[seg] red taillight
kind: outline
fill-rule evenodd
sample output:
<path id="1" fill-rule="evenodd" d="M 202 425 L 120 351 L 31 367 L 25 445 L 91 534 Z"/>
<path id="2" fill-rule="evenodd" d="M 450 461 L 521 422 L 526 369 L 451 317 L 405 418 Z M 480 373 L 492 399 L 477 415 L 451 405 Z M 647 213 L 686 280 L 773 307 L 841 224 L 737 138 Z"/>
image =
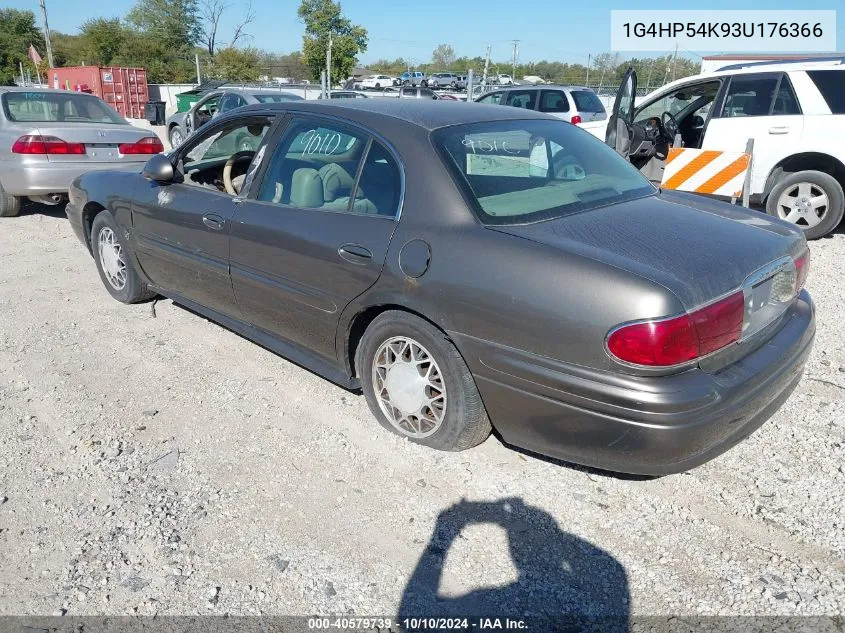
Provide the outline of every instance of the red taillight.
<path id="1" fill-rule="evenodd" d="M 808 249 L 800 256 L 794 260 L 796 271 L 796 292 L 800 291 L 803 287 L 808 277 L 810 265 L 810 253 Z"/>
<path id="2" fill-rule="evenodd" d="M 582 117 L 578 115 L 575 115 L 571 117 L 570 122 L 573 124 L 578 124 L 582 123 Z"/>
<path id="3" fill-rule="evenodd" d="M 63 140 L 53 136 L 31 135 L 26 135 L 19 138 L 13 145 L 11 151 L 16 154 L 37 155 L 84 155 L 86 152 L 84 144 L 80 143 L 69 143 Z"/>
<path id="4" fill-rule="evenodd" d="M 164 151 L 164 147 L 161 141 L 156 137 L 144 137 L 135 143 L 127 143 L 119 145 L 119 153 L 125 155 L 150 155 L 160 153 Z"/>
<path id="5" fill-rule="evenodd" d="M 610 335 L 607 342 L 609 351 L 620 360 L 637 365 L 654 366 L 670 366 L 680 364 L 698 357 L 698 341 L 689 315 L 683 315 L 678 317 L 661 321 L 639 323 L 621 327 Z"/>
<path id="6" fill-rule="evenodd" d="M 639 323 L 623 326 L 612 332 L 607 341 L 608 350 L 617 358 L 631 364 L 656 367 L 667 367 L 681 364 L 709 354 L 738 340 L 742 333 L 745 300 L 743 292 L 739 291 L 733 295 L 688 314 L 664 320 Z"/>

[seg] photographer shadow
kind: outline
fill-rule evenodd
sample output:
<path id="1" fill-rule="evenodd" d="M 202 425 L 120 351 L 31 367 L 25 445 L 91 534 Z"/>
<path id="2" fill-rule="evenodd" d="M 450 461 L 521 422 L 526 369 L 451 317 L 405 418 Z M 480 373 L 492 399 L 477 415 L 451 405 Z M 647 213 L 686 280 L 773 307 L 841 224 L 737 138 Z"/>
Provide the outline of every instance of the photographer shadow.
<path id="1" fill-rule="evenodd" d="M 543 510 L 523 503 L 518 497 L 491 502 L 461 502 L 440 513 L 430 540 L 405 588 L 399 610 L 400 623 L 407 618 L 493 618 L 523 620 L 530 630 L 571 632 L 580 631 L 601 631 L 605 633 L 621 633 L 628 630 L 629 598 L 627 575 L 622 565 L 608 553 L 580 538 L 561 530 L 552 516 Z M 507 534 L 510 555 L 518 574 L 517 580 L 505 586 L 480 588 L 458 597 L 442 596 L 440 590 L 446 556 L 453 543 L 465 528 L 474 524 L 492 524 L 501 526 Z M 413 625 L 405 625 L 407 630 L 415 630 Z M 483 577 L 475 583 L 484 585 Z"/>

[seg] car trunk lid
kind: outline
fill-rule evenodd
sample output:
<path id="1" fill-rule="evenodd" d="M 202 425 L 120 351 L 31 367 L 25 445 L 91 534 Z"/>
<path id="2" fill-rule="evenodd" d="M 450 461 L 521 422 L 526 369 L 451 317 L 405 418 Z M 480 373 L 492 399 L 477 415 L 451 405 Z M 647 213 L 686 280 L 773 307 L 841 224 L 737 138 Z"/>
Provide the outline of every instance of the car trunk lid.
<path id="1" fill-rule="evenodd" d="M 794 257 L 803 249 L 803 237 L 793 229 L 764 215 L 691 195 L 665 191 L 660 194 L 533 224 L 489 227 L 495 230 L 555 247 L 559 247 L 634 273 L 663 285 L 677 296 L 687 310 L 694 309 L 741 287 L 750 275 L 787 256 Z"/>
<path id="2" fill-rule="evenodd" d="M 149 155 L 124 155 L 119 152 L 119 144 L 134 143 L 143 138 L 154 136 L 153 132 L 127 125 L 105 126 L 101 124 L 75 123 L 71 125 L 51 124 L 41 124 L 34 133 L 58 138 L 68 143 L 82 143 L 85 147 L 85 154 L 65 155 L 48 155 L 49 162 L 81 163 L 141 163 L 149 159 Z"/>

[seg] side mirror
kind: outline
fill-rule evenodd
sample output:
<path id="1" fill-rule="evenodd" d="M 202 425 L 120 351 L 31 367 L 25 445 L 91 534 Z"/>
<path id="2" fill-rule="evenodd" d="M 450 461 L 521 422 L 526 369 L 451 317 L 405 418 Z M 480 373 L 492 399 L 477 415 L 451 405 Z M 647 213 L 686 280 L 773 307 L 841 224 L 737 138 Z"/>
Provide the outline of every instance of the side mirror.
<path id="1" fill-rule="evenodd" d="M 175 169 L 169 157 L 164 154 L 156 154 L 149 159 L 142 170 L 142 175 L 146 178 L 153 181 L 161 183 L 169 183 L 174 181 L 175 177 Z"/>

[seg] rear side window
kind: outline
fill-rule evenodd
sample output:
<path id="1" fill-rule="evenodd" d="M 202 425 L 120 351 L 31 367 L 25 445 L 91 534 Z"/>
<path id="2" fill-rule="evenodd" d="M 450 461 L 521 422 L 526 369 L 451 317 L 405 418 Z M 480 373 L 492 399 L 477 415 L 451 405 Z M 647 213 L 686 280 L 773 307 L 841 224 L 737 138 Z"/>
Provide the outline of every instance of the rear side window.
<path id="1" fill-rule="evenodd" d="M 726 118 L 800 114 L 800 108 L 788 78 L 784 75 L 752 76 L 736 76 L 732 78 L 721 116 Z"/>
<path id="2" fill-rule="evenodd" d="M 540 109 L 543 112 L 558 113 L 569 112 L 569 104 L 565 94 L 560 91 L 542 91 L 540 101 Z"/>
<path id="3" fill-rule="evenodd" d="M 833 70 L 818 70 L 816 71 L 807 71 L 807 74 L 815 84 L 819 90 L 833 114 L 845 114 L 845 72 Z"/>
<path id="4" fill-rule="evenodd" d="M 590 90 L 572 90 L 570 93 L 575 104 L 576 109 L 580 112 L 588 112 L 605 113 L 606 111 L 601 101 L 595 93 Z"/>
<path id="5" fill-rule="evenodd" d="M 508 100 L 507 105 L 532 110 L 536 109 L 537 91 L 511 91 L 508 95 Z"/>
<path id="6" fill-rule="evenodd" d="M 792 115 L 801 113 L 800 107 L 788 76 L 783 75 L 771 111 L 772 115 Z"/>

